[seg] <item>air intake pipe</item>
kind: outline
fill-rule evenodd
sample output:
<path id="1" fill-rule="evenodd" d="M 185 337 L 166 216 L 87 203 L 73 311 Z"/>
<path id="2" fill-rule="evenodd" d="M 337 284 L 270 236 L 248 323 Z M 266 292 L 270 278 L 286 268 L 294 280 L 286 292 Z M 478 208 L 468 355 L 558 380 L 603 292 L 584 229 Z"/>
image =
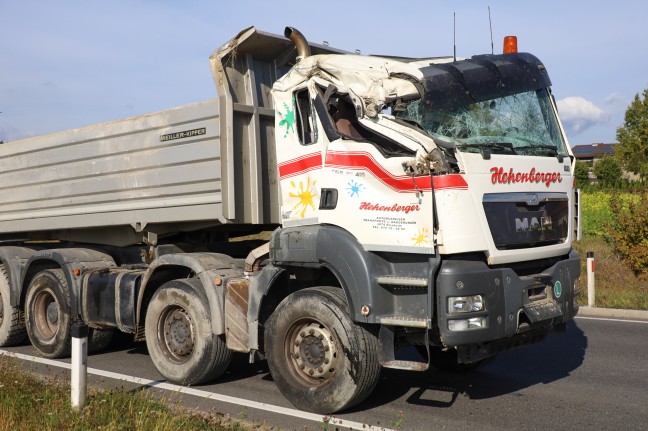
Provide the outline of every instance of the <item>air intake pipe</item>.
<path id="1" fill-rule="evenodd" d="M 296 29 L 292 27 L 286 27 L 284 31 L 284 36 L 289 39 L 294 43 L 297 50 L 296 62 L 299 63 L 302 59 L 311 55 L 310 48 L 306 39 L 301 32 Z"/>

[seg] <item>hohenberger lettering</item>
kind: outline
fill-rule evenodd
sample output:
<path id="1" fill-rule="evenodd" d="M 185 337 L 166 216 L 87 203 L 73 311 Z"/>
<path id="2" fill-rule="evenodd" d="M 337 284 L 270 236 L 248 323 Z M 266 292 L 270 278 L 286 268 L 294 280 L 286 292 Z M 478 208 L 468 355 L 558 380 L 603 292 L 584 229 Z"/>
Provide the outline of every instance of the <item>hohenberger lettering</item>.
<path id="1" fill-rule="evenodd" d="M 159 136 L 161 142 L 185 138 L 202 135 L 206 135 L 206 128 L 201 128 L 169 134 Z"/>
<path id="2" fill-rule="evenodd" d="M 528 172 L 515 172 L 512 167 L 509 171 L 504 171 L 504 168 L 500 167 L 494 167 L 490 169 L 491 175 L 492 173 L 491 180 L 493 184 L 504 184 L 527 183 L 534 183 L 545 184 L 547 188 L 551 184 L 556 182 L 561 183 L 562 179 L 560 172 L 537 172 L 535 168 L 533 168 Z"/>
<path id="3" fill-rule="evenodd" d="M 419 211 L 420 209 L 419 205 L 404 205 L 394 204 L 390 206 L 388 205 L 374 204 L 370 202 L 361 202 L 359 209 L 362 210 L 372 211 L 395 212 L 403 212 L 406 214 L 413 211 Z"/>

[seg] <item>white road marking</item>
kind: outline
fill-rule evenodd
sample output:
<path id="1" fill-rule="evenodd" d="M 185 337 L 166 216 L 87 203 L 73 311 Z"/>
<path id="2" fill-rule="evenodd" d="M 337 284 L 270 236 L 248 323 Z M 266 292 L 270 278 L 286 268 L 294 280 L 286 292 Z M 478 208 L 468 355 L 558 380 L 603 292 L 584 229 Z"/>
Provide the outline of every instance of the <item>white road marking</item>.
<path id="1" fill-rule="evenodd" d="M 124 381 L 194 396 L 271 412 L 308 420 L 316 422 L 323 423 L 325 416 L 306 412 L 298 410 L 215 393 L 188 387 L 176 385 L 160 381 L 156 381 L 88 367 L 87 370 L 88 374 Z M 19 359 L 66 369 L 71 369 L 71 364 L 54 360 L 12 352 L 0 349 L 0 354 Z M 372 431 L 394 431 L 387 428 L 377 427 L 357 422 L 341 419 L 331 416 L 328 424 L 355 430 Z"/>
<path id="2" fill-rule="evenodd" d="M 597 320 L 606 321 L 617 322 L 638 323 L 648 324 L 648 321 L 640 320 L 618 319 L 614 318 L 592 317 L 580 316 L 576 316 L 575 319 L 592 320 Z"/>

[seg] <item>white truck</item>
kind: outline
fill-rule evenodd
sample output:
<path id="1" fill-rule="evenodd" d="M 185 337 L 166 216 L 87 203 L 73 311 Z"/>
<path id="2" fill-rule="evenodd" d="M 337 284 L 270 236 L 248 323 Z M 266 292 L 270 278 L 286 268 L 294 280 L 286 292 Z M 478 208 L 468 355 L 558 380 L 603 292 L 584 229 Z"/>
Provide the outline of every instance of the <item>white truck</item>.
<path id="1" fill-rule="evenodd" d="M 469 59 L 361 56 L 310 43 L 290 26 L 281 37 L 249 27 L 210 57 L 219 98 L 150 114 L 0 145 L 0 347 L 20 343 L 27 337 L 43 357 L 69 356 L 72 324 L 89 326 L 89 351 L 105 348 L 114 330 L 133 334 L 136 340 L 145 340 L 152 360 L 164 379 L 189 386 L 215 379 L 226 371 L 234 352 L 248 352 L 250 360 L 265 359 L 281 392 L 298 408 L 321 413 L 337 412 L 359 403 L 373 391 L 382 367 L 421 371 L 430 365 L 451 370 L 472 369 L 500 352 L 540 340 L 554 329 L 561 330 L 576 313 L 579 258 L 571 245 L 579 234 L 579 205 L 573 179 L 574 160 L 558 116 L 545 67 L 535 56 L 519 52 L 475 56 Z M 232 239 L 271 230 L 270 242 Z M 400 354 L 405 346 L 416 346 L 423 359 Z"/>

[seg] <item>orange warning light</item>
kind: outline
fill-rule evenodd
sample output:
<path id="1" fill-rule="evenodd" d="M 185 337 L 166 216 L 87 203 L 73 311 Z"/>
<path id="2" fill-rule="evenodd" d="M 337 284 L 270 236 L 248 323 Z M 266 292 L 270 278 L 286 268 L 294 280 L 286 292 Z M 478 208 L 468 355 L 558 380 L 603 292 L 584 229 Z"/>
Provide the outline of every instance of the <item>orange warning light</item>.
<path id="1" fill-rule="evenodd" d="M 503 50 L 504 54 L 515 53 L 519 52 L 518 51 L 517 40 L 517 36 L 505 36 Z"/>

